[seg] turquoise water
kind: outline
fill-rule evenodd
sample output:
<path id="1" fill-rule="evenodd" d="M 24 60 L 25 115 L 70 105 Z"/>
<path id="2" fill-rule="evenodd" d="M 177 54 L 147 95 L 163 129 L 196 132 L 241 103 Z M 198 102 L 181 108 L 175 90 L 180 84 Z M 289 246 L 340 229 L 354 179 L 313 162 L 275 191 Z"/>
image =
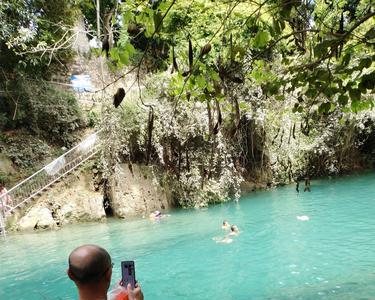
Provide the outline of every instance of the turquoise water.
<path id="1" fill-rule="evenodd" d="M 215 206 L 205 210 L 179 210 L 171 212 L 171 216 L 155 224 L 146 219 L 128 221 L 115 220 L 102 224 L 90 224 L 66 227 L 59 231 L 13 235 L 0 242 L 0 299 L 34 300 L 38 299 L 76 299 L 75 287 L 65 274 L 67 256 L 73 248 L 84 243 L 96 243 L 108 249 L 115 264 L 113 282 L 120 278 L 120 260 L 135 260 L 137 277 L 142 285 L 146 300 L 213 299 L 375 299 L 375 173 L 332 180 L 312 181 L 312 193 L 296 193 L 293 185 L 269 191 L 257 192 L 243 197 L 239 203 L 229 203 Z M 237 224 L 242 232 L 231 244 L 218 244 L 211 238 L 225 236 L 220 226 L 224 218 Z M 308 215 L 309 221 L 299 221 L 296 216 Z"/>

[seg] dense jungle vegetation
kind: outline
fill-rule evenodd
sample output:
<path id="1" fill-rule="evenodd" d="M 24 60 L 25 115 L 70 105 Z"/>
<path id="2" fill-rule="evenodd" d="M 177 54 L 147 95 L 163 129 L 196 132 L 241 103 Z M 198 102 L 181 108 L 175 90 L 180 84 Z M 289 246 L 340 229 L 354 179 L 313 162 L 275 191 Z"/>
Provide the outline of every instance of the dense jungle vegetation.
<path id="1" fill-rule="evenodd" d="M 122 79 L 130 82 L 127 88 L 118 90 L 114 99 L 103 97 L 103 107 L 99 127 L 103 128 L 104 149 L 100 161 L 104 176 L 110 178 L 117 175 L 119 162 L 140 163 L 152 166 L 161 184 L 168 185 L 181 206 L 200 206 L 238 196 L 244 181 L 260 182 L 270 185 L 293 182 L 306 177 L 320 176 L 373 167 L 375 136 L 374 92 L 375 88 L 375 6 L 372 0 L 267 0 L 213 1 L 195 0 L 187 1 L 165 0 L 137 1 L 48 0 L 6 1 L 0 2 L 0 91 L 0 129 L 5 130 L 27 127 L 35 134 L 52 138 L 56 143 L 69 144 L 70 133 L 82 125 L 81 113 L 73 95 L 55 88 L 49 82 L 54 73 L 64 70 L 74 55 L 71 49 L 75 21 L 84 15 L 88 37 L 101 41 L 102 57 L 117 77 L 106 81 L 101 91 L 109 90 Z M 136 97 L 130 90 L 138 90 Z"/>

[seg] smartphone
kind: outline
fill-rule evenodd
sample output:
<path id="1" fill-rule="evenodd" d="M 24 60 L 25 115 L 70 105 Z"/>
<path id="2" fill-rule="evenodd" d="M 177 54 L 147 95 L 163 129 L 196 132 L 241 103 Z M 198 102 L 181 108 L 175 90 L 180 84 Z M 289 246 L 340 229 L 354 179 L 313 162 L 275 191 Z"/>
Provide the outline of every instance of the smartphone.
<path id="1" fill-rule="evenodd" d="M 125 289 L 130 282 L 132 288 L 135 288 L 136 279 L 135 278 L 135 266 L 134 261 L 122 261 L 121 263 L 122 277 L 123 287 L 124 285 Z"/>

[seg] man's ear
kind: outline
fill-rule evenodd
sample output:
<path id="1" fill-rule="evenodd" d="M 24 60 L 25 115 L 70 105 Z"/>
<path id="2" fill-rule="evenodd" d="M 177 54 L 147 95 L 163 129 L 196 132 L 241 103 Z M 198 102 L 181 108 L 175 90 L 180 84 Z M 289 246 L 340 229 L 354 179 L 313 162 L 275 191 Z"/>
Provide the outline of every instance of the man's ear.
<path id="1" fill-rule="evenodd" d="M 105 273 L 105 277 L 106 281 L 109 281 L 110 283 L 112 274 L 112 268 L 108 268 L 110 269 Z"/>
<path id="2" fill-rule="evenodd" d="M 70 270 L 71 269 L 67 269 L 67 271 L 66 271 L 69 278 L 73 281 L 75 281 L 75 279 L 73 275 Z"/>

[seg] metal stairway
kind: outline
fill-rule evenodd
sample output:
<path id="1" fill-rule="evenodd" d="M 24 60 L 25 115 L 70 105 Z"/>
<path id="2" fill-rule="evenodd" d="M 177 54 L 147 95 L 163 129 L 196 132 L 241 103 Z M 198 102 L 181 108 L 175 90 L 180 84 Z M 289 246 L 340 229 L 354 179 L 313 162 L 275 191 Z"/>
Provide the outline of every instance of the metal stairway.
<path id="1" fill-rule="evenodd" d="M 0 234 L 5 236 L 6 232 L 5 230 L 7 218 L 14 213 L 17 208 L 21 208 L 43 193 L 46 189 L 66 175 L 79 167 L 83 163 L 96 154 L 100 148 L 100 144 L 99 134 L 102 130 L 99 130 L 85 139 L 77 145 L 47 165 L 29 177 L 19 183 L 0 196 Z"/>

